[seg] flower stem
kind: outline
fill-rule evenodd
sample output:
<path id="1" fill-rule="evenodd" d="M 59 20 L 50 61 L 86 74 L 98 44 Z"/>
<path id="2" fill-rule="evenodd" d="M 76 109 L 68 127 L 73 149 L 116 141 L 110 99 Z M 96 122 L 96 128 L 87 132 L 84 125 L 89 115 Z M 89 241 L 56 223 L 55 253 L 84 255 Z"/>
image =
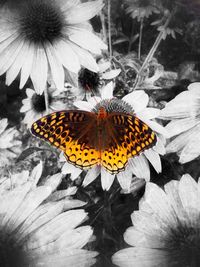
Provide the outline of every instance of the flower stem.
<path id="1" fill-rule="evenodd" d="M 134 22 L 132 19 L 131 32 L 128 48 L 128 54 L 131 50 L 132 44 L 133 34 L 134 26 Z"/>
<path id="2" fill-rule="evenodd" d="M 103 11 L 101 11 L 100 13 L 100 17 L 102 28 L 103 40 L 106 44 L 107 42 L 107 33 L 105 21 L 105 16 Z"/>
<path id="3" fill-rule="evenodd" d="M 141 51 L 142 39 L 143 27 L 144 23 L 143 25 L 144 19 L 145 18 L 141 18 L 140 25 L 139 41 L 138 52 L 138 58 L 140 61 L 141 55 Z"/>
<path id="4" fill-rule="evenodd" d="M 108 0 L 108 37 L 109 47 L 109 51 L 110 61 L 112 58 L 112 45 L 111 40 L 112 42 L 111 37 L 111 0 Z"/>
<path id="5" fill-rule="evenodd" d="M 171 13 L 166 20 L 166 21 L 163 27 L 163 30 L 159 32 L 159 33 L 153 45 L 148 54 L 139 71 L 137 75 L 135 83 L 133 87 L 133 89 L 137 88 L 138 85 L 140 81 L 140 76 L 142 76 L 142 73 L 143 71 L 151 60 L 158 47 L 161 42 L 162 41 L 165 30 L 169 23 L 172 17 L 172 13 Z"/>
<path id="6" fill-rule="evenodd" d="M 49 113 L 49 101 L 48 96 L 47 87 L 45 87 L 44 94 L 45 102 L 46 112 Z"/>

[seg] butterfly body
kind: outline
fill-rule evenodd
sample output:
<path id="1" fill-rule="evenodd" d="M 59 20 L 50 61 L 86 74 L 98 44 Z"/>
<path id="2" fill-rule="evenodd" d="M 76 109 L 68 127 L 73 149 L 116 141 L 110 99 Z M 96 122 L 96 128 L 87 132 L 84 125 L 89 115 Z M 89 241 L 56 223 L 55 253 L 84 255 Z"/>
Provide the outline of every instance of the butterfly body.
<path id="1" fill-rule="evenodd" d="M 64 151 L 67 161 L 82 169 L 86 169 L 98 164 L 104 167 L 110 174 L 115 174 L 125 169 L 129 158 L 133 157 L 138 155 L 146 149 L 148 149 L 155 145 L 156 141 L 156 135 L 147 125 L 135 116 L 121 112 L 108 112 L 104 107 L 100 107 L 97 112 L 90 112 L 78 110 L 72 110 L 55 112 L 40 119 L 32 125 L 31 132 L 36 136 L 48 142 L 58 148 Z"/>

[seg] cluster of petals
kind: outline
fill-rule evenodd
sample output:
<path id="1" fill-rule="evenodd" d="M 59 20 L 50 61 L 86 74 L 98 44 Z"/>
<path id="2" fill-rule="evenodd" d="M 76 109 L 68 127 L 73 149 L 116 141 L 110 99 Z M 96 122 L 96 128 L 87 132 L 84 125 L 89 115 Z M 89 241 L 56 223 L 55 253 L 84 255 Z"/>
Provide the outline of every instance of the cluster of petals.
<path id="1" fill-rule="evenodd" d="M 199 220 L 200 212 L 200 181 L 196 182 L 189 174 L 184 174 L 180 180 L 181 181 L 172 180 L 164 186 L 164 190 L 152 183 L 147 183 L 145 193 L 139 204 L 139 211 L 134 211 L 131 217 L 133 225 L 127 229 L 124 235 L 124 239 L 131 247 L 123 249 L 114 254 L 112 259 L 115 265 L 122 267 L 150 267 L 161 266 L 165 267 L 176 266 L 199 266 L 199 247 L 200 237 L 199 230 L 200 224 Z"/>
<path id="2" fill-rule="evenodd" d="M 200 149 L 199 151 L 200 143 L 200 83 L 196 82 L 188 85 L 188 90 L 183 92 L 178 95 L 172 100 L 166 104 L 165 108 L 161 110 L 160 117 L 166 120 L 170 120 L 166 127 L 167 132 L 168 130 L 169 137 L 171 137 L 170 141 L 166 147 L 167 153 L 176 153 L 179 155 L 179 159 L 180 163 L 186 163 L 197 158 L 200 154 Z"/>
<path id="3" fill-rule="evenodd" d="M 17 266 L 57 266 L 91 266 L 95 261 L 96 252 L 89 251 L 83 248 L 92 238 L 93 232 L 90 226 L 80 226 L 87 218 L 87 213 L 82 209 L 73 209 L 78 208 L 86 204 L 78 200 L 73 200 L 70 196 L 76 193 L 76 188 L 74 187 L 58 191 L 55 190 L 61 182 L 63 174 L 58 173 L 49 177 L 41 185 L 37 185 L 42 173 L 42 165 L 41 163 L 34 168 L 26 181 L 16 183 L 14 188 L 6 189 L 4 183 L 0 183 L 0 190 L 1 194 L 0 199 L 0 239 L 1 251 L 0 253 L 2 266 L 16 266 L 13 264 L 17 262 Z"/>

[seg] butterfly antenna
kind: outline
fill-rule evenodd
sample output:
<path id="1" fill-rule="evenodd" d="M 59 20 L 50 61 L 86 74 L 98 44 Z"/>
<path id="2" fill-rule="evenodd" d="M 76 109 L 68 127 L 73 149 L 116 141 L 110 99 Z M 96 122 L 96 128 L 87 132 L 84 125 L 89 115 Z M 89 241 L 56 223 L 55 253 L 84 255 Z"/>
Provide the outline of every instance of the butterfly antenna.
<path id="1" fill-rule="evenodd" d="M 92 88 L 90 88 L 86 83 L 86 89 L 91 92 L 96 102 L 97 105 L 98 103 L 98 102 L 96 98 L 95 93 Z"/>

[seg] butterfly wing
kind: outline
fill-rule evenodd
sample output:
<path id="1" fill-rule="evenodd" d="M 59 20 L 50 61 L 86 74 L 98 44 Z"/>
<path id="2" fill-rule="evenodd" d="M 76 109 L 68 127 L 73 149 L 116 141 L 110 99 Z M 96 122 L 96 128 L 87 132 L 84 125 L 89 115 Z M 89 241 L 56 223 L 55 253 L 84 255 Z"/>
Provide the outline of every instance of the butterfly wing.
<path id="1" fill-rule="evenodd" d="M 49 115 L 45 116 L 37 121 L 32 125 L 31 130 L 32 134 L 48 142 L 54 146 L 64 151 L 67 160 L 71 163 L 78 167 L 83 168 L 87 168 L 91 167 L 96 164 L 100 162 L 100 152 L 96 148 L 97 133 L 95 125 L 96 123 L 97 125 L 95 113 L 83 111 L 74 110 L 65 111 L 55 112 Z"/>
<path id="2" fill-rule="evenodd" d="M 111 174 L 117 173 L 124 170 L 129 158 L 139 155 L 143 151 L 152 147 L 157 143 L 156 134 L 143 122 L 140 119 L 133 115 L 121 114 L 122 113 L 109 114 L 107 120 L 106 124 L 107 134 L 108 139 L 104 149 L 101 153 L 101 163 Z"/>

